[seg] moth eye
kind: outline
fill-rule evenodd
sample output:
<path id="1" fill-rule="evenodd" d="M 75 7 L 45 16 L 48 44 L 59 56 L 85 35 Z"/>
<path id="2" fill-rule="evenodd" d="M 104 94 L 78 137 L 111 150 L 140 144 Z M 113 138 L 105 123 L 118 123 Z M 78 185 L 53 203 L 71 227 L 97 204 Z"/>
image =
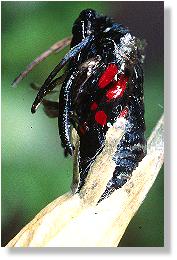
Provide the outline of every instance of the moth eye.
<path id="1" fill-rule="evenodd" d="M 98 108 L 98 104 L 95 102 L 93 102 L 90 107 L 91 110 L 93 111 L 97 109 Z"/>

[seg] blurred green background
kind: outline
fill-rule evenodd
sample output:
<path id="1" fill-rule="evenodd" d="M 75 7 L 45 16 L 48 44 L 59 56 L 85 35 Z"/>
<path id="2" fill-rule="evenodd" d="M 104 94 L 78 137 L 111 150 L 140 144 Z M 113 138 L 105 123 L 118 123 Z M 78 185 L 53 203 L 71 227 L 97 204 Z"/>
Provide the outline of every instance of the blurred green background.
<path id="1" fill-rule="evenodd" d="M 55 198 L 69 190 L 72 178 L 72 159 L 64 157 L 58 135 L 57 120 L 49 118 L 43 113 L 42 105 L 34 116 L 29 111 L 36 94 L 28 85 L 33 82 L 43 83 L 47 76 L 68 49 L 67 48 L 60 53 L 52 56 L 40 65 L 15 89 L 11 87 L 11 83 L 18 73 L 37 56 L 58 40 L 70 35 L 73 22 L 84 8 L 92 8 L 106 15 L 111 16 L 117 21 L 127 26 L 135 35 L 146 39 L 148 43 L 146 50 L 145 73 L 145 104 L 146 112 L 145 116 L 147 128 L 146 134 L 147 138 L 163 112 L 163 2 L 103 2 L 82 2 L 1 2 L 2 26 L 2 212 L 2 247 L 27 223 L 44 207 Z M 163 227 L 164 223 L 163 204 L 163 170 L 160 174 L 140 209 L 131 222 L 120 244 L 121 247 L 129 246 L 133 247 L 140 246 L 163 246 Z"/>

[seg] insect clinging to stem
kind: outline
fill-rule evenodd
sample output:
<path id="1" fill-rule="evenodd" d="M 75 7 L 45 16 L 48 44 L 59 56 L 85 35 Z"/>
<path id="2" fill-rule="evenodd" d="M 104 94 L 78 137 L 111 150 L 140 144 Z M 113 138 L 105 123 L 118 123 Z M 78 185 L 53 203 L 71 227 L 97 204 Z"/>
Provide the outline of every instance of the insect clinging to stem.
<path id="1" fill-rule="evenodd" d="M 121 118 L 125 120 L 125 132 L 121 140 L 117 146 L 117 150 L 113 157 L 116 164 L 112 177 L 109 181 L 100 199 L 101 200 L 107 197 L 115 190 L 122 187 L 131 176 L 133 171 L 146 154 L 146 142 L 144 134 L 145 130 L 143 88 L 143 61 L 144 57 L 142 43 L 141 41 L 131 34 L 129 30 L 106 16 L 100 15 L 95 11 L 91 9 L 87 9 L 82 11 L 74 23 L 72 30 L 72 39 L 67 38 L 51 47 L 50 49 L 39 57 L 23 72 L 15 79 L 14 84 L 18 83 L 34 66 L 53 52 L 70 44 L 70 50 L 53 70 L 40 88 L 31 108 L 31 112 L 35 113 L 39 105 L 43 103 L 46 113 L 52 117 L 58 117 L 58 121 L 59 133 L 62 145 L 66 154 L 72 155 L 74 148 L 71 139 L 71 131 L 74 127 L 79 135 L 80 141 L 78 163 L 80 178 L 78 193 L 84 184 L 89 170 L 95 159 L 102 151 L 105 143 L 106 133 L 111 126 L 115 123 L 119 124 Z M 61 85 L 59 98 L 59 102 L 54 102 L 44 99 L 45 96 L 54 90 L 57 85 Z M 66 69 L 64 74 L 58 77 L 57 75 L 65 65 Z"/>

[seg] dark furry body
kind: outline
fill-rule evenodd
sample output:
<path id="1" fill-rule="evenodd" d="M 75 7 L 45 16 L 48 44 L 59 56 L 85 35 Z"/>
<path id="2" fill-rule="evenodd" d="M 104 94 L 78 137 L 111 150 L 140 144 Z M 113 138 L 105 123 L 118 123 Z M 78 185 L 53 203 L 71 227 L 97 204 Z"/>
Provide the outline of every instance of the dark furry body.
<path id="1" fill-rule="evenodd" d="M 117 117 L 126 105 L 128 108 L 128 114 L 126 118 L 126 126 L 125 133 L 121 141 L 117 147 L 117 151 L 113 158 L 117 165 L 102 197 L 103 198 L 109 195 L 113 190 L 121 187 L 130 177 L 132 172 L 138 165 L 146 153 L 146 143 L 144 135 L 145 128 L 144 115 L 143 90 L 143 72 L 140 51 L 137 49 L 133 57 L 133 66 L 129 60 L 125 61 L 126 65 L 125 73 L 129 76 L 129 81 L 127 90 L 122 98 L 115 100 L 108 104 L 104 99 L 105 91 L 98 88 L 98 80 L 108 64 L 113 63 L 120 65 L 121 61 L 118 61 L 115 52 L 115 47 L 112 40 L 119 46 L 121 37 L 129 33 L 127 29 L 123 28 L 122 26 L 111 21 L 108 17 L 100 16 L 92 10 L 87 10 L 82 12 L 74 24 L 73 29 L 73 36 L 71 48 L 78 44 L 84 39 L 89 36 L 93 36 L 93 40 L 70 61 L 68 69 L 68 76 L 63 84 L 60 95 L 59 110 L 59 129 L 62 142 L 67 151 L 69 136 L 66 137 L 66 131 L 72 122 L 80 137 L 79 163 L 80 179 L 81 177 L 79 190 L 83 185 L 90 167 L 98 153 L 100 153 L 104 147 L 105 135 L 108 129 L 107 125 L 103 127 L 99 125 L 94 121 L 92 113 L 89 108 L 91 103 L 96 100 L 99 105 L 99 109 L 104 109 L 108 116 L 109 122 L 114 123 Z M 82 82 L 87 78 L 86 74 L 80 68 L 83 63 L 90 59 L 95 59 L 96 56 L 100 56 L 101 60 L 97 68 L 87 80 L 81 88 Z M 63 102 L 65 99 L 66 84 L 68 84 L 68 80 L 72 81 L 70 90 L 68 90 L 69 102 Z M 83 134 L 79 131 L 79 127 L 84 121 L 87 125 L 87 131 Z M 71 119 L 71 113 L 75 114 L 77 122 Z M 108 32 L 104 32 L 107 28 L 111 28 Z M 70 129 L 67 133 L 70 136 Z M 71 77 L 72 73 L 75 76 Z"/>

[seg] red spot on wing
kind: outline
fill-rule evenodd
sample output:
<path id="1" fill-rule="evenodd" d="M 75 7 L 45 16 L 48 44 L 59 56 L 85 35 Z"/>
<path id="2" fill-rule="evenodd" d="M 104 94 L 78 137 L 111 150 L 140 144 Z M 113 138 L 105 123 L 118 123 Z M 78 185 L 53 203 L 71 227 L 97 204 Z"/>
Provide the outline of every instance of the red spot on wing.
<path id="1" fill-rule="evenodd" d="M 98 84 L 99 88 L 104 88 L 112 81 L 114 77 L 118 72 L 118 68 L 115 64 L 112 64 L 108 65 L 108 66 L 100 78 Z"/>
<path id="2" fill-rule="evenodd" d="M 112 88 L 107 91 L 106 96 L 109 100 L 119 98 L 117 97 L 122 97 L 124 92 L 125 91 L 128 80 L 128 76 L 127 78 L 124 74 L 121 74 L 117 82 L 116 81 Z"/>
<path id="3" fill-rule="evenodd" d="M 97 109 L 98 105 L 96 102 L 93 102 L 90 107 L 91 110 L 93 111 Z"/>
<path id="4" fill-rule="evenodd" d="M 81 125 L 79 129 L 81 134 L 84 135 L 85 133 L 86 132 L 84 127 L 82 126 Z"/>
<path id="5" fill-rule="evenodd" d="M 123 109 L 120 113 L 119 118 L 121 117 L 125 117 L 126 116 L 128 112 L 128 108 Z"/>
<path id="6" fill-rule="evenodd" d="M 95 118 L 96 122 L 102 126 L 106 125 L 107 121 L 107 116 L 103 110 L 99 110 L 101 111 L 97 111 L 95 115 Z"/>
<path id="7" fill-rule="evenodd" d="M 84 122 L 80 125 L 79 129 L 81 134 L 84 135 L 86 131 L 89 131 L 89 128 L 86 122 Z"/>

